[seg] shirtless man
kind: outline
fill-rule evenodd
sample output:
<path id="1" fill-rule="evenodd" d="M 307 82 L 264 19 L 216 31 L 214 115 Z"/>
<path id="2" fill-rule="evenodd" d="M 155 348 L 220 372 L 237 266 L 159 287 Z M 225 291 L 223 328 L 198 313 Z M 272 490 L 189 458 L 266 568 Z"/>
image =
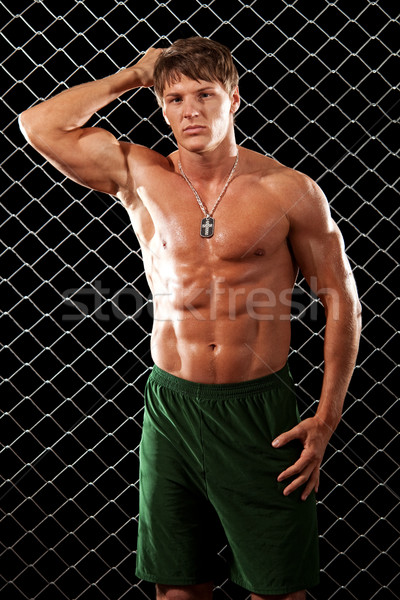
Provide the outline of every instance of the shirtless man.
<path id="1" fill-rule="evenodd" d="M 141 448 L 140 505 L 137 576 L 156 583 L 158 600 L 210 600 L 212 593 L 214 533 L 221 530 L 229 548 L 228 562 L 232 580 L 251 592 L 253 598 L 304 600 L 306 588 L 318 582 L 318 558 L 314 492 L 318 490 L 320 464 L 329 440 L 340 419 L 343 403 L 356 359 L 360 330 L 360 304 L 340 233 L 330 215 L 328 204 L 320 188 L 310 178 L 258 153 L 236 146 L 233 118 L 240 104 L 237 71 L 225 46 L 200 38 L 176 41 L 168 50 L 151 49 L 134 65 L 101 80 L 74 87 L 24 112 L 19 119 L 26 139 L 60 171 L 82 185 L 117 197 L 125 206 L 142 249 L 145 270 L 154 300 L 154 323 L 151 344 L 154 367 L 148 381 Z M 299 269 L 325 306 L 326 318 L 323 383 L 316 416 L 300 421 L 287 362 L 290 340 L 290 298 Z M 118 141 L 109 131 L 83 126 L 94 113 L 132 88 L 153 86 L 163 113 L 175 136 L 178 150 L 166 157 L 143 146 Z"/>

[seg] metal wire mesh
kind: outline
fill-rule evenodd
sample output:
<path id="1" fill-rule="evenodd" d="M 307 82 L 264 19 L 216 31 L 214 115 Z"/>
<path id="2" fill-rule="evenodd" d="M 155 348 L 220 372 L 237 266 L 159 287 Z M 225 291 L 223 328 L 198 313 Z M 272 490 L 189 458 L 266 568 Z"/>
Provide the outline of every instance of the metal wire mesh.
<path id="1" fill-rule="evenodd" d="M 210 36 L 232 48 L 241 76 L 242 107 L 237 118 L 238 142 L 309 174 L 317 180 L 329 198 L 333 214 L 342 231 L 362 299 L 364 325 L 359 359 L 346 403 L 344 417 L 327 451 L 318 498 L 322 581 L 309 595 L 316 599 L 392 599 L 399 597 L 399 469 L 398 404 L 395 393 L 397 316 L 398 180 L 399 100 L 398 5 L 391 1 L 261 0 L 167 1 L 18 0 L 0 2 L 2 54 L 2 196 L 1 219 L 2 319 L 1 518 L 1 597 L 7 599 L 152 599 L 154 586 L 134 578 L 138 493 L 138 446 L 141 428 L 143 387 L 152 363 L 149 352 L 152 306 L 138 245 L 123 208 L 108 196 L 97 194 L 68 181 L 26 144 L 18 129 L 17 115 L 30 105 L 74 84 L 105 76 L 132 62 L 151 45 L 165 46 L 179 37 Z M 313 412 L 321 383 L 323 320 L 319 304 L 301 279 L 295 289 L 290 360 L 303 416 Z M 173 150 L 173 142 L 150 89 L 131 92 L 98 113 L 91 121 L 110 130 L 118 137 L 149 146 L 163 153 Z M 216 582 L 215 598 L 243 600 L 249 594 L 223 578 Z"/>

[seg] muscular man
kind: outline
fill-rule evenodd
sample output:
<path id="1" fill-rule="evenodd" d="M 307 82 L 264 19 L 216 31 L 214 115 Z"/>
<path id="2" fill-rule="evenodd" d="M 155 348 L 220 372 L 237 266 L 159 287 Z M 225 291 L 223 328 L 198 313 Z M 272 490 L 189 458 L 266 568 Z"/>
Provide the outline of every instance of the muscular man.
<path id="1" fill-rule="evenodd" d="M 137 575 L 157 584 L 157 599 L 202 600 L 212 598 L 214 554 L 219 533 L 227 544 L 231 579 L 259 598 L 304 599 L 305 589 L 318 582 L 318 558 L 314 492 L 318 490 L 319 471 L 325 448 L 340 419 L 343 403 L 356 359 L 360 329 L 360 304 L 340 233 L 330 215 L 328 204 L 320 188 L 310 178 L 258 153 L 236 146 L 233 120 L 240 103 L 237 72 L 227 47 L 203 38 L 179 40 L 166 50 L 151 49 L 133 66 L 101 80 L 74 87 L 24 112 L 19 119 L 27 140 L 59 170 L 82 185 L 117 197 L 125 206 L 142 249 L 145 270 L 154 300 L 154 323 L 151 345 L 154 367 L 146 385 L 146 406 L 141 444 L 140 505 Z M 300 421 L 287 362 L 290 340 L 290 298 L 299 269 L 324 305 L 326 316 L 323 383 L 316 416 Z M 86 121 L 98 110 L 131 89 L 153 85 L 162 111 L 175 136 L 178 150 L 165 157 L 145 147 L 120 141 L 101 128 L 84 128 Z"/>

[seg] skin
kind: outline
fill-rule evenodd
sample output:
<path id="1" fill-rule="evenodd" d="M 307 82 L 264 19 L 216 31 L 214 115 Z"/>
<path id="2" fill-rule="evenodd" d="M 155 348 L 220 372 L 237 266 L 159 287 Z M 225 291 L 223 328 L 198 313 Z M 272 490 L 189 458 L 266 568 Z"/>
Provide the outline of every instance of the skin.
<path id="1" fill-rule="evenodd" d="M 290 304 L 291 294 L 299 269 L 323 303 L 326 315 L 324 350 L 325 370 L 316 416 L 306 419 L 271 443 L 278 449 L 293 439 L 301 439 L 303 450 L 298 460 L 277 476 L 279 481 L 295 476 L 283 492 L 286 496 L 302 485 L 302 500 L 318 488 L 320 467 L 327 444 L 340 419 L 344 400 L 356 359 L 360 333 L 360 303 L 340 232 L 331 217 L 327 200 L 317 184 L 305 175 L 286 167 L 274 160 L 236 145 L 233 120 L 240 103 L 238 88 L 230 96 L 220 82 L 197 81 L 182 77 L 163 90 L 163 113 L 175 136 L 179 150 L 166 157 L 144 147 L 119 141 L 104 129 L 83 127 L 92 114 L 132 88 L 152 86 L 153 67 L 160 50 L 150 49 L 137 64 L 109 77 L 73 88 L 24 112 L 20 117 L 21 128 L 29 142 L 57 168 L 78 183 L 117 197 L 125 206 L 142 249 L 146 276 L 154 298 L 155 314 L 151 346 L 153 360 L 161 368 L 181 378 L 204 383 L 238 382 L 263 376 L 281 369 L 287 361 L 290 341 Z M 199 234 L 202 214 L 193 193 L 178 171 L 178 160 L 206 206 L 212 208 L 234 163 L 238 151 L 239 163 L 232 180 L 215 212 L 216 228 L 213 238 L 203 239 Z M 212 582 L 195 586 L 157 587 L 157 599 L 201 600 L 212 597 Z M 305 599 L 305 593 L 301 591 L 278 598 L 296 600 Z M 253 595 L 254 600 L 279 597 Z"/>

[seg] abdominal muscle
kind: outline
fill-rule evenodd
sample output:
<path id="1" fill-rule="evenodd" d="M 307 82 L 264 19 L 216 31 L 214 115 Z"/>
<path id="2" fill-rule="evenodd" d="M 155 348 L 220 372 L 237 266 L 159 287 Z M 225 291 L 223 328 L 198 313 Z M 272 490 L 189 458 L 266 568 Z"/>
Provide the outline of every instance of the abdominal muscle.
<path id="1" fill-rule="evenodd" d="M 186 281 L 178 285 L 171 283 L 160 293 L 153 293 L 154 319 L 151 346 L 153 360 L 158 367 L 178 377 L 201 383 L 233 383 L 257 378 L 280 370 L 286 364 L 290 342 L 290 294 L 293 283 L 292 279 L 266 282 L 240 279 L 239 285 L 225 276 L 208 278 L 206 285 L 199 285 L 199 275 L 195 286 Z"/>

